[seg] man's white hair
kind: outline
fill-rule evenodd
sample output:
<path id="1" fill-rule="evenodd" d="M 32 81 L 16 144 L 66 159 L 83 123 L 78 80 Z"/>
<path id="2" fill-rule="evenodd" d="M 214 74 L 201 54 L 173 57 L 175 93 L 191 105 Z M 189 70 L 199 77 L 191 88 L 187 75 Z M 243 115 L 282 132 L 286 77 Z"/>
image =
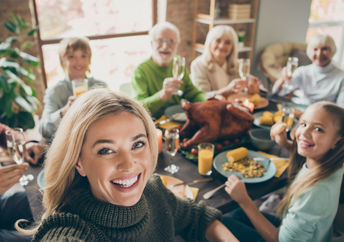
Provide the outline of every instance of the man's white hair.
<path id="1" fill-rule="evenodd" d="M 152 27 L 153 28 L 149 31 L 149 35 L 152 41 L 155 37 L 157 33 L 161 32 L 162 30 L 169 29 L 175 32 L 177 36 L 177 43 L 181 42 L 180 41 L 180 32 L 178 28 L 173 24 L 169 22 L 161 22 Z"/>

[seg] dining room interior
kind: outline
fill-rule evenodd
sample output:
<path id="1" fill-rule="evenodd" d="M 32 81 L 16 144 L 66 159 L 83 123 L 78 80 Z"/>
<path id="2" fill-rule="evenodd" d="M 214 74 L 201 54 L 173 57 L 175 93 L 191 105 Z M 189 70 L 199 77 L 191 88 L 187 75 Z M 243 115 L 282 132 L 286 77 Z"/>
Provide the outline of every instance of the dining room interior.
<path id="1" fill-rule="evenodd" d="M 238 37 L 238 58 L 249 60 L 249 74 L 257 78 L 260 84 L 259 90 L 253 93 L 248 90 L 221 99 L 217 97 L 195 103 L 186 102 L 166 108 L 159 117 L 152 117 L 158 132 L 159 155 L 155 174 L 160 176 L 162 183 L 177 196 L 214 207 L 229 216 L 240 206 L 228 193 L 225 181 L 234 173 L 245 183 L 248 195 L 259 209 L 275 214 L 289 183 L 288 165 L 290 150 L 271 138 L 273 130 L 281 122 L 289 140 L 296 140 L 295 131 L 302 114 L 310 104 L 296 103 L 289 98 L 277 96 L 273 89 L 288 64 L 288 57 L 298 57 L 297 67 L 313 63 L 307 52 L 307 43 L 317 35 L 326 34 L 333 37 L 337 50 L 332 60 L 339 69 L 344 70 L 344 0 L 338 0 L 193 0 L 62 0 L 58 1 L 42 0 L 0 0 L 0 58 L 2 57 L 1 48 L 7 37 L 12 35 L 5 24 L 8 19 L 16 23 L 16 17 L 22 18 L 30 28 L 38 27 L 36 32 L 29 38 L 33 44 L 26 52 L 38 59 L 39 65 L 33 67 L 34 81 L 24 81 L 33 88 L 38 104 L 33 113 L 35 125 L 25 131 L 27 139 L 39 142 L 42 138 L 39 125 L 43 110 L 46 90 L 57 84 L 66 74 L 58 54 L 61 40 L 69 37 L 82 36 L 87 37 L 92 51 L 92 60 L 89 64 L 91 75 L 102 81 L 112 90 L 134 99 L 138 88 L 132 84 L 136 69 L 142 61 L 150 57 L 153 44 L 148 31 L 156 24 L 167 21 L 176 26 L 180 32 L 180 41 L 176 54 L 184 57 L 186 74 L 190 74 L 192 61 L 201 56 L 206 47 L 205 43 L 208 32 L 217 25 L 227 25 L 233 27 Z M 44 161 L 40 160 L 38 165 L 30 166 L 27 171 L 35 178 L 23 187 L 16 185 L 14 189 L 26 190 L 34 221 L 39 222 L 43 214 L 42 195 L 44 191 Z M 334 221 L 336 241 L 344 241 L 344 202 L 343 183 L 341 181 L 340 208 Z M 185 241 L 178 235 L 174 241 Z M 5 86 L 1 84 L 0 93 Z M 237 166 L 238 161 L 245 162 Z"/>

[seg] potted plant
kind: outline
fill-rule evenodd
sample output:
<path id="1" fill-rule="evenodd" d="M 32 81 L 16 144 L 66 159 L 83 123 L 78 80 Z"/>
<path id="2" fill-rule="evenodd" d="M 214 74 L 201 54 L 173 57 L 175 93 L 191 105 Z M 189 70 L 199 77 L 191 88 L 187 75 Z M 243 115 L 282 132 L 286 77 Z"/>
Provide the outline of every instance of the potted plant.
<path id="1" fill-rule="evenodd" d="M 36 91 L 32 88 L 31 84 L 36 78 L 31 69 L 39 65 L 39 59 L 25 52 L 27 50 L 33 46 L 32 37 L 37 30 L 37 27 L 31 28 L 29 26 L 23 19 L 14 14 L 11 14 L 11 19 L 4 22 L 5 27 L 12 33 L 12 36 L 7 37 L 4 41 L 0 40 L 0 122 L 6 124 L 11 127 L 20 127 L 24 129 L 33 128 L 35 124 L 34 119 L 34 112 L 39 106 L 39 102 L 36 96 Z"/>

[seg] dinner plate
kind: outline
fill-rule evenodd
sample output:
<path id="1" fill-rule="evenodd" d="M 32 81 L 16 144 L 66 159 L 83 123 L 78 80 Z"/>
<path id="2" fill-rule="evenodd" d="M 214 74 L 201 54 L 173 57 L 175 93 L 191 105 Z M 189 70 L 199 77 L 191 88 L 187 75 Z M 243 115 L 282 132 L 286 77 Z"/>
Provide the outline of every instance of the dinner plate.
<path id="1" fill-rule="evenodd" d="M 231 101 L 235 101 L 237 99 L 244 101 L 246 99 L 251 99 L 252 95 L 245 93 L 236 93 L 229 96 L 228 96 L 227 100 Z M 269 105 L 269 101 L 266 98 L 260 97 L 260 101 L 254 106 L 254 109 L 261 109 L 267 107 Z"/>
<path id="2" fill-rule="evenodd" d="M 165 115 L 170 119 L 171 119 L 175 121 L 182 122 L 186 122 L 187 120 L 187 118 L 185 112 L 180 105 L 175 105 L 168 107 L 165 111 Z"/>
<path id="3" fill-rule="evenodd" d="M 253 114 L 254 118 L 254 122 L 253 122 L 255 126 L 262 128 L 269 129 L 273 126 L 271 125 L 266 125 L 260 124 L 260 117 L 263 115 L 264 111 L 260 111 L 262 112 L 258 112 Z M 298 121 L 298 117 L 295 117 L 293 121 L 293 123 L 291 129 L 294 129 L 296 126 Z"/>
<path id="4" fill-rule="evenodd" d="M 276 165 L 267 157 L 257 152 L 249 150 L 249 152 L 248 157 L 253 158 L 257 158 L 262 159 L 257 162 L 263 163 L 262 164 L 266 170 L 263 175 L 262 177 L 248 178 L 243 177 L 241 173 L 239 172 L 229 171 L 225 171 L 223 168 L 223 164 L 227 163 L 228 161 L 226 157 L 228 150 L 219 154 L 214 158 L 213 165 L 216 171 L 217 171 L 222 175 L 226 177 L 228 177 L 233 174 L 238 176 L 239 177 L 246 183 L 257 183 L 266 181 L 272 178 L 275 174 L 277 169 L 276 170 Z"/>
<path id="5" fill-rule="evenodd" d="M 39 187 L 39 188 L 43 190 L 45 188 L 44 179 L 44 170 L 40 171 L 40 172 L 37 177 L 37 183 Z"/>
<path id="6" fill-rule="evenodd" d="M 263 114 L 264 113 L 262 110 L 261 112 L 257 112 L 253 114 L 254 118 L 254 122 L 253 122 L 256 126 L 261 128 L 270 129 L 272 125 L 264 125 L 260 124 L 260 118 Z"/>
<path id="7" fill-rule="evenodd" d="M 160 177 L 164 185 L 176 195 L 182 198 L 187 198 L 191 200 L 195 200 L 197 196 L 198 192 L 199 189 L 195 187 L 191 187 L 187 185 L 181 185 L 173 187 L 171 186 L 174 184 L 180 183 L 183 182 L 183 181 L 177 178 L 171 176 L 161 175 L 160 176 Z"/>

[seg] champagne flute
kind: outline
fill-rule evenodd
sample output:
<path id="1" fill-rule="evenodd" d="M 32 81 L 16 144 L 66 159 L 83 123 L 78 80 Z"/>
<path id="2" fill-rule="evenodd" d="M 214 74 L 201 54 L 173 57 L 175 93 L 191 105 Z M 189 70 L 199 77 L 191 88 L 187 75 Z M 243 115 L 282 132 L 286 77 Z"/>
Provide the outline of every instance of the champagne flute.
<path id="1" fill-rule="evenodd" d="M 248 86 L 248 79 L 250 72 L 250 59 L 239 59 L 239 74 L 241 79 L 245 81 Z M 243 91 L 245 93 L 249 92 L 248 91 L 248 88 L 244 88 Z"/>
<path id="2" fill-rule="evenodd" d="M 16 128 L 12 130 L 14 131 L 8 130 L 7 129 L 5 133 L 6 135 L 6 142 L 9 153 L 15 163 L 20 164 L 24 163 L 25 152 L 26 154 L 25 139 L 23 129 L 19 128 Z M 27 174 L 29 175 L 23 175 L 20 179 L 19 181 L 22 186 L 26 186 L 29 182 L 33 180 L 33 178 L 34 178 L 32 174 Z"/>
<path id="3" fill-rule="evenodd" d="M 288 57 L 288 59 L 286 69 L 288 78 L 292 78 L 292 76 L 294 72 L 298 66 L 298 58 L 296 57 Z M 287 90 L 288 91 L 292 91 L 293 87 L 289 82 L 285 82 L 283 85 L 283 89 Z"/>
<path id="4" fill-rule="evenodd" d="M 173 129 L 165 130 L 165 149 L 171 156 L 175 156 L 179 148 L 179 130 L 176 128 Z M 179 166 L 178 166 L 174 164 L 170 164 L 169 166 L 165 167 L 165 169 L 164 170 L 173 174 L 179 171 Z"/>
<path id="5" fill-rule="evenodd" d="M 173 59 L 173 67 L 172 71 L 173 77 L 174 78 L 178 80 L 182 80 L 184 76 L 185 70 L 185 59 L 184 57 L 176 56 Z M 177 93 L 180 96 L 184 95 L 182 90 L 178 90 Z"/>

